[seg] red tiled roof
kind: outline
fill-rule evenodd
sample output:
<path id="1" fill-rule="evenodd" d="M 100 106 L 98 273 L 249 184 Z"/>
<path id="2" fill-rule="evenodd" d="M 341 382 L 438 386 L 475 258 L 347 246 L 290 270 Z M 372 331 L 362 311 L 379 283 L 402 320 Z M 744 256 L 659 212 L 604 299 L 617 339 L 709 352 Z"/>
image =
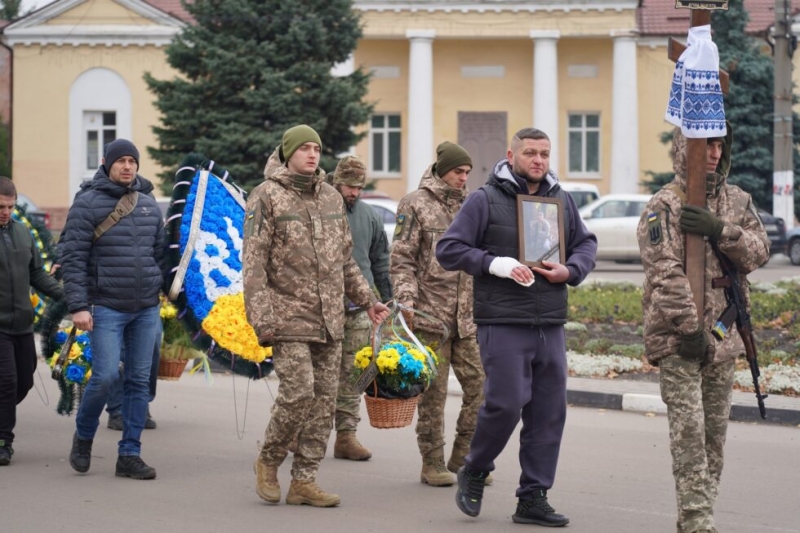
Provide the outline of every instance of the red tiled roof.
<path id="1" fill-rule="evenodd" d="M 641 35 L 679 35 L 688 33 L 690 14 L 690 9 L 675 9 L 675 0 L 642 0 L 641 5 L 637 13 Z M 750 16 L 750 20 L 746 29 L 747 33 L 754 34 L 761 33 L 772 25 L 775 21 L 774 0 L 744 0 L 744 5 Z M 791 13 L 795 14 L 800 12 L 800 0 L 791 0 Z"/>
<path id="2" fill-rule="evenodd" d="M 191 14 L 185 9 L 180 0 L 145 0 L 146 3 L 187 23 L 192 24 L 194 20 Z"/>

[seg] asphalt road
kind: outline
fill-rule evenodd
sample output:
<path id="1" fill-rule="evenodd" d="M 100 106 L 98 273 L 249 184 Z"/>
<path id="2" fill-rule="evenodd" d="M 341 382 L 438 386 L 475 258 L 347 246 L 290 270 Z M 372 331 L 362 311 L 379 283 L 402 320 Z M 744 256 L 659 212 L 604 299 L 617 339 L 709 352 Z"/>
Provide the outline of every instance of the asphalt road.
<path id="1" fill-rule="evenodd" d="M 644 280 L 644 272 L 641 264 L 621 264 L 609 261 L 598 261 L 597 266 L 587 279 L 594 280 L 628 281 L 641 285 Z M 785 278 L 796 277 L 800 276 L 800 267 L 793 265 L 784 254 L 775 254 L 767 264 L 752 273 L 748 277 L 751 282 L 774 282 Z"/>
<path id="2" fill-rule="evenodd" d="M 375 533 L 523 531 L 525 527 L 511 522 L 519 473 L 517 435 L 498 460 L 494 485 L 486 489 L 482 516 L 474 520 L 459 512 L 454 503 L 454 488 L 434 488 L 418 483 L 420 464 L 413 428 L 382 430 L 370 428 L 362 405 L 361 440 L 373 450 L 373 459 L 363 463 L 335 460 L 331 454 L 323 461 L 318 478 L 320 485 L 341 495 L 342 506 L 330 509 L 264 504 L 254 493 L 253 459 L 268 419 L 277 380 L 249 382 L 244 379 L 215 373 L 212 385 L 199 376 L 184 375 L 179 382 L 159 382 L 158 396 L 151 408 L 159 429 L 144 432 L 144 459 L 159 471 L 155 481 L 137 481 L 113 477 L 118 433 L 104 428 L 105 417 L 95 440 L 92 467 L 86 476 L 74 473 L 67 460 L 75 420 L 53 412 L 58 390 L 41 364 L 36 388 L 50 400 L 46 407 L 35 389 L 19 407 L 15 456 L 10 466 L 0 468 L 0 521 L 3 533 L 30 532 L 181 532 L 204 533 L 270 531 L 282 532 Z M 550 493 L 551 504 L 572 519 L 567 531 L 594 533 L 674 532 L 675 511 L 665 417 L 572 407 L 569 411 L 556 486 Z M 717 525 L 723 533 L 800 533 L 797 506 L 797 474 L 800 470 L 800 428 L 733 423 L 729 431 L 726 468 L 716 509 Z M 446 412 L 448 441 L 453 431 L 460 397 L 450 395 Z M 288 461 L 278 475 L 285 494 L 290 478 Z M 237 435 L 236 412 L 240 429 L 246 420 L 241 439 Z"/>

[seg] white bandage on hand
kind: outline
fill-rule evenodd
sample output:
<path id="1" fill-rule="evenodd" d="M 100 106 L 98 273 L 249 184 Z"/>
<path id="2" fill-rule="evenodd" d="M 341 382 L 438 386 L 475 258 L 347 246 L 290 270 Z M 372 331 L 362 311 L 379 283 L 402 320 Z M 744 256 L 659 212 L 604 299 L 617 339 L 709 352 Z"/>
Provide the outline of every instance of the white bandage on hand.
<path id="1" fill-rule="evenodd" d="M 520 266 L 525 267 L 525 266 L 517 260 L 511 257 L 496 257 L 490 264 L 489 270 L 490 274 L 503 278 L 513 279 L 511 273 L 513 269 Z M 514 281 L 523 286 L 529 286 L 533 284 L 534 280 L 532 279 L 527 283 L 522 283 L 514 279 Z"/>

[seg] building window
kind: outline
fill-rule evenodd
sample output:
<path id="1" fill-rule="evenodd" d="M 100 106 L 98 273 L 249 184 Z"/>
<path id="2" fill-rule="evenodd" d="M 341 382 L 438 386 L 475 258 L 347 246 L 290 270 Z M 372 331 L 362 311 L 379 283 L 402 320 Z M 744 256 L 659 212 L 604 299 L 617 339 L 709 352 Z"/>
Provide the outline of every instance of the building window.
<path id="1" fill-rule="evenodd" d="M 600 116 L 596 113 L 570 113 L 568 119 L 569 173 L 573 175 L 586 174 L 598 174 L 600 166 Z"/>
<path id="2" fill-rule="evenodd" d="M 371 170 L 375 173 L 393 174 L 401 172 L 401 119 L 399 114 L 384 114 L 380 115 L 373 115 L 371 119 L 370 138 Z"/>
<path id="3" fill-rule="evenodd" d="M 117 125 L 116 112 L 99 112 L 93 111 L 84 113 L 84 130 L 86 170 L 96 170 L 102 162 L 104 146 L 116 139 Z"/>

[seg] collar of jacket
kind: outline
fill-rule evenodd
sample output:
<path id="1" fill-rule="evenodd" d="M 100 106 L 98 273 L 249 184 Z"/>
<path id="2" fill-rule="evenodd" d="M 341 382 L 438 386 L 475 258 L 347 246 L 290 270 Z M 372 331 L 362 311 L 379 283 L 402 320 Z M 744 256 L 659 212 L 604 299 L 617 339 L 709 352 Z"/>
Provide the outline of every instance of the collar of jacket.
<path id="1" fill-rule="evenodd" d="M 509 195 L 514 196 L 520 194 L 529 195 L 527 181 L 513 172 L 507 160 L 503 159 L 496 164 L 487 184 L 491 184 L 499 188 Z M 561 188 L 558 182 L 558 178 L 552 170 L 549 170 L 544 180 L 540 184 L 535 196 L 548 196 L 551 192 L 555 192 Z"/>

